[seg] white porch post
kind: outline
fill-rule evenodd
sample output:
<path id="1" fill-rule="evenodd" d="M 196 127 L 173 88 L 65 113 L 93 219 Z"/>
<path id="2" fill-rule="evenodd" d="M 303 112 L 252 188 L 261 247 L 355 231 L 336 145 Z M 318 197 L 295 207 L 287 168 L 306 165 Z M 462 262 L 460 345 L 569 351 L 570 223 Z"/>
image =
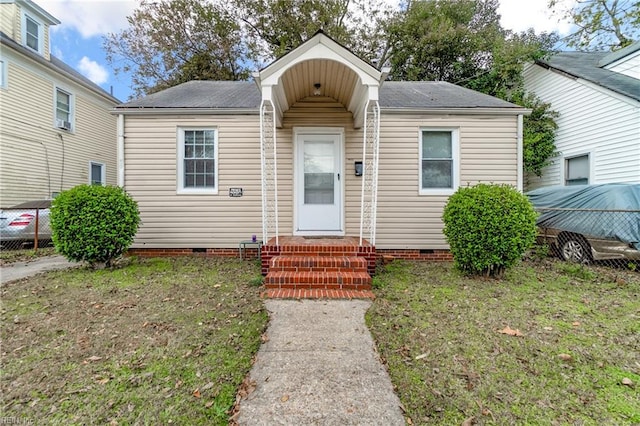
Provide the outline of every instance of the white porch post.
<path id="1" fill-rule="evenodd" d="M 370 244 L 375 245 L 376 231 L 377 198 L 378 180 L 379 135 L 380 131 L 380 110 L 378 101 L 374 100 L 369 100 L 365 106 L 364 117 L 363 148 L 363 172 L 361 202 L 360 237 L 360 245 L 363 245 L 363 240 L 365 237 L 369 239 Z"/>
<path id="2" fill-rule="evenodd" d="M 275 236 L 277 246 L 279 242 L 278 210 L 277 169 L 276 136 L 276 127 L 275 110 L 271 100 L 263 98 L 260 109 L 260 134 L 261 156 L 262 198 L 262 225 L 263 229 L 262 236 L 264 243 L 267 243 L 271 236 Z"/>

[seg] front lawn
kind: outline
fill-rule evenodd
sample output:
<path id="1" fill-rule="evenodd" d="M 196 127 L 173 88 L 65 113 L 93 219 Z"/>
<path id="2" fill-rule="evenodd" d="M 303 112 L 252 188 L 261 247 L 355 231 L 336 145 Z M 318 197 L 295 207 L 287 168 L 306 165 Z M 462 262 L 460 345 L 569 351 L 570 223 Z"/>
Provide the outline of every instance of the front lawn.
<path id="1" fill-rule="evenodd" d="M 240 384 L 250 369 L 252 358 L 258 350 L 268 317 L 259 296 L 259 264 L 229 259 L 191 258 L 127 260 L 126 265 L 112 270 L 95 271 L 83 269 L 53 272 L 1 286 L 1 331 L 2 373 L 0 384 L 3 418 L 33 424 L 209 424 L 226 425 Z"/>
<path id="2" fill-rule="evenodd" d="M 509 272 L 503 280 L 465 278 L 455 272 L 450 264 L 412 263 L 396 261 L 375 278 L 377 298 L 367 315 L 367 323 L 376 341 L 404 407 L 409 424 L 467 424 L 628 425 L 640 423 L 640 273 L 606 268 L 595 268 L 550 261 L 524 264 Z"/>

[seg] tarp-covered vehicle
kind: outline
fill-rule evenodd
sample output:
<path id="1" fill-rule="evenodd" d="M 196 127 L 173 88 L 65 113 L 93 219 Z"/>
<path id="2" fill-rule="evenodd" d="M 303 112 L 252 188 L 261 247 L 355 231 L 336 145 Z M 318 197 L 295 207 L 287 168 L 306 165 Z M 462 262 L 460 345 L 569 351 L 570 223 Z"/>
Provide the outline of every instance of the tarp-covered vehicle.
<path id="1" fill-rule="evenodd" d="M 540 232 L 539 239 L 545 242 L 558 251 L 562 259 L 578 262 L 588 262 L 592 260 L 621 259 L 640 261 L 640 184 L 617 184 L 547 187 L 534 190 L 526 194 L 540 214 L 537 223 Z"/>

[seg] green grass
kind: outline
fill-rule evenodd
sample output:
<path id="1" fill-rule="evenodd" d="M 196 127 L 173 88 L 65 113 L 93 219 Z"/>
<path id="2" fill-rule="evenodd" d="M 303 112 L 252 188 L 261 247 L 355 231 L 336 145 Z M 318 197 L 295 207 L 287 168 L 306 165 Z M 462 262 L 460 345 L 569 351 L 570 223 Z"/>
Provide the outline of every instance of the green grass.
<path id="1" fill-rule="evenodd" d="M 460 424 L 471 417 L 476 424 L 506 425 L 527 424 L 631 425 L 640 423 L 640 276 L 635 272 L 550 262 L 523 264 L 510 271 L 502 280 L 466 278 L 455 271 L 450 264 L 411 263 L 395 261 L 376 277 L 377 298 L 367 315 L 367 321 L 409 418 L 416 424 Z M 506 327 L 521 331 L 522 337 L 499 333 Z M 624 377 L 633 381 L 635 387 L 622 384 Z"/>
<path id="2" fill-rule="evenodd" d="M 130 259 L 117 269 L 96 271 L 83 269 L 55 272 L 11 283 L 2 287 L 2 374 L 0 382 L 2 399 L 2 416 L 32 420 L 36 424 L 227 424 L 238 388 L 250 369 L 268 318 L 254 282 L 259 272 L 259 264 L 229 259 L 175 258 L 169 259 Z"/>

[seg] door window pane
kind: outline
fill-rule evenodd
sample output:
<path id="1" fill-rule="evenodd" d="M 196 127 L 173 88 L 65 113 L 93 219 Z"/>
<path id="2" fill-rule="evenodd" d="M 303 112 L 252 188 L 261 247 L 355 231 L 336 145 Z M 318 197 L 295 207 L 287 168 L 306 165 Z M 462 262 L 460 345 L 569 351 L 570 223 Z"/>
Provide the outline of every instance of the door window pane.
<path id="1" fill-rule="evenodd" d="M 334 144 L 332 141 L 304 141 L 304 204 L 334 204 L 335 169 Z"/>

